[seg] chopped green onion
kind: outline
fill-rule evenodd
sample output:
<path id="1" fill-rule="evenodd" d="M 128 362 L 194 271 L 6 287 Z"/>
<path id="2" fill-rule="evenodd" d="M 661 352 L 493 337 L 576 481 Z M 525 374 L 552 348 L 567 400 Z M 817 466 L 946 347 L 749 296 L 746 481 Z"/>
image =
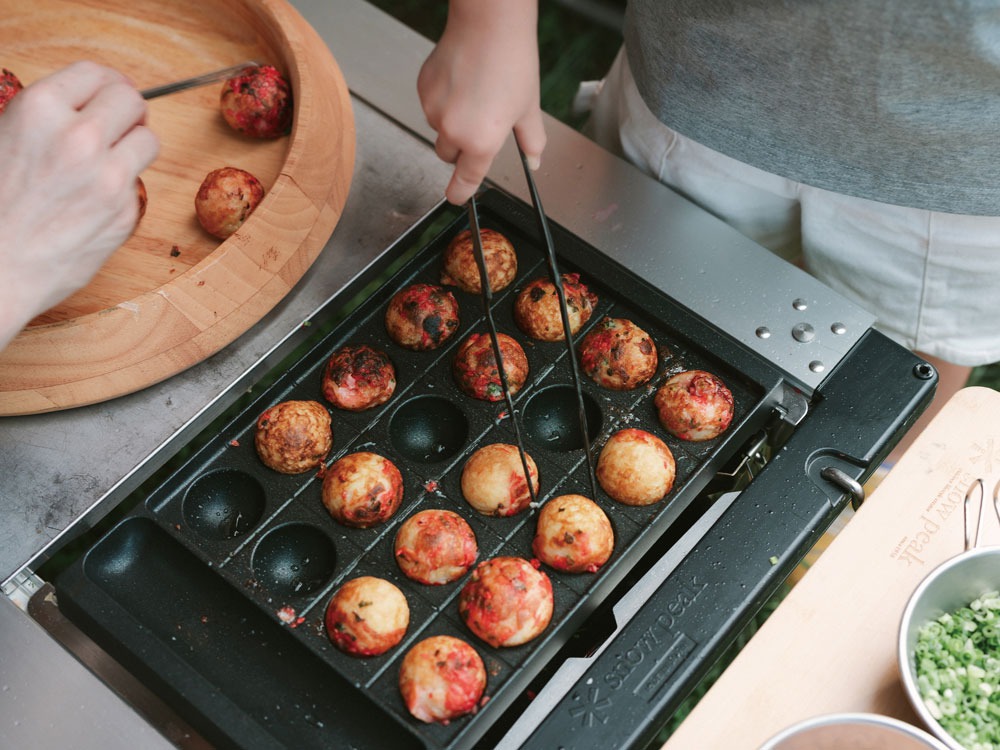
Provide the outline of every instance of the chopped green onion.
<path id="1" fill-rule="evenodd" d="M 918 690 L 929 712 L 953 738 L 967 750 L 1000 750 L 1000 592 L 985 593 L 968 606 L 944 615 L 919 629 L 914 657 Z"/>

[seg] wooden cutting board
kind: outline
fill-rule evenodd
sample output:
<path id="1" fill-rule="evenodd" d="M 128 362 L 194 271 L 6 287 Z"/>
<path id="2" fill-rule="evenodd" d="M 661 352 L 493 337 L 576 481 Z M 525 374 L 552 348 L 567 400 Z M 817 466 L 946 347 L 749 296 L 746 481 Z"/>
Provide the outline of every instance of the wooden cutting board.
<path id="1" fill-rule="evenodd" d="M 149 126 L 161 137 L 161 155 L 143 175 L 149 205 L 133 236 L 84 289 L 34 320 L 0 355 L 0 415 L 39 413 L 103 401 L 157 383 L 207 358 L 241 335 L 285 296 L 314 261 L 334 230 L 347 198 L 354 162 L 355 137 L 349 92 L 329 48 L 285 0 L 94 0 L 82 3 L 64 0 L 0 0 L 0 66 L 11 70 L 26 84 L 78 59 L 91 59 L 118 68 L 142 89 L 250 60 L 276 65 L 290 80 L 295 101 L 292 134 L 275 140 L 253 140 L 230 129 L 219 112 L 220 83 L 150 101 Z M 223 242 L 202 231 L 194 212 L 194 197 L 206 173 L 223 166 L 235 166 L 255 174 L 266 188 L 265 198 L 239 231 Z"/>
<path id="2" fill-rule="evenodd" d="M 912 592 L 936 566 L 964 550 L 963 499 L 976 478 L 984 479 L 988 504 L 1000 477 L 1000 392 L 974 386 L 958 392 L 920 434 L 906 453 L 697 705 L 666 744 L 663 750 L 752 750 L 783 729 L 808 718 L 831 713 L 865 712 L 891 716 L 927 731 L 907 699 L 898 668 L 897 647 L 900 619 Z M 987 514 L 979 546 L 1000 543 L 998 523 L 990 510 Z"/>

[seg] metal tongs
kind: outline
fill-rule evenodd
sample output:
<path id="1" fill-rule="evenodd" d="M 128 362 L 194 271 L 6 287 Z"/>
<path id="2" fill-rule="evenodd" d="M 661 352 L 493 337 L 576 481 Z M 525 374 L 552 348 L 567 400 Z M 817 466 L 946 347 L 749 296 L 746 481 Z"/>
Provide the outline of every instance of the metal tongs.
<path id="1" fill-rule="evenodd" d="M 249 67 L 258 67 L 260 63 L 250 60 L 242 63 L 193 77 L 176 81 L 158 86 L 145 89 L 140 91 L 141 96 L 147 100 L 228 79 Z"/>
<path id="2" fill-rule="evenodd" d="M 588 476 L 592 501 L 598 498 L 595 469 L 591 449 L 586 412 L 575 348 L 562 281 L 558 268 L 553 240 L 531 169 L 515 134 L 515 139 L 538 224 L 540 234 L 545 245 L 550 276 L 557 294 L 573 380 L 578 402 L 579 423 L 588 469 Z M 478 211 L 474 195 L 468 202 L 468 211 L 474 254 L 479 269 L 486 320 L 497 366 L 502 390 L 510 416 L 532 505 L 537 502 L 536 492 L 532 483 L 527 456 L 516 410 L 504 368 L 496 327 L 492 312 L 493 297 L 488 275 L 480 234 Z"/>

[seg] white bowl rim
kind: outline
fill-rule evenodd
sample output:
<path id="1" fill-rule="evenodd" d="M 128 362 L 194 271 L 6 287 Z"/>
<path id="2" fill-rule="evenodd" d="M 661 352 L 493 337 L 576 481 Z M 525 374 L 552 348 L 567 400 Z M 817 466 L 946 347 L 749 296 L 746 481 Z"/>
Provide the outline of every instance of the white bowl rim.
<path id="1" fill-rule="evenodd" d="M 773 750 L 780 743 L 809 728 L 837 723 L 869 724 L 879 726 L 889 726 L 909 736 L 922 741 L 935 750 L 949 750 L 948 746 L 918 727 L 890 716 L 867 712 L 845 712 L 818 715 L 798 722 L 786 728 L 766 741 L 758 750 Z"/>

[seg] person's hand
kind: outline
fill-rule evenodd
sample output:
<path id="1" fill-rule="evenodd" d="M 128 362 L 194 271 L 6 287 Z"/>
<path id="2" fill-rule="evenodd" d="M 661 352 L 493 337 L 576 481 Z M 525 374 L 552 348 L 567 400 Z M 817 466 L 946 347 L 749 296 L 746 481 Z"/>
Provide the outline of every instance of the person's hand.
<path id="1" fill-rule="evenodd" d="M 0 171 L 0 286 L 4 291 L 0 303 L 0 349 L 32 318 L 84 286 L 133 231 L 138 217 L 137 177 L 158 155 L 159 141 L 145 125 L 147 106 L 134 86 L 117 71 L 92 63 L 81 61 L 23 88 L 10 102 L 0 117 L 0 141 L 3 145 L 3 165 Z"/>
<path id="2" fill-rule="evenodd" d="M 443 161 L 455 164 L 454 173 L 446 190 L 446 198 L 456 206 L 465 203 L 477 190 L 512 129 L 531 166 L 537 169 L 546 140 L 540 106 L 536 0 L 451 0 L 446 28 L 439 42 L 422 67 L 418 80 L 418 91 L 428 123 L 437 131 L 436 152 Z"/>

